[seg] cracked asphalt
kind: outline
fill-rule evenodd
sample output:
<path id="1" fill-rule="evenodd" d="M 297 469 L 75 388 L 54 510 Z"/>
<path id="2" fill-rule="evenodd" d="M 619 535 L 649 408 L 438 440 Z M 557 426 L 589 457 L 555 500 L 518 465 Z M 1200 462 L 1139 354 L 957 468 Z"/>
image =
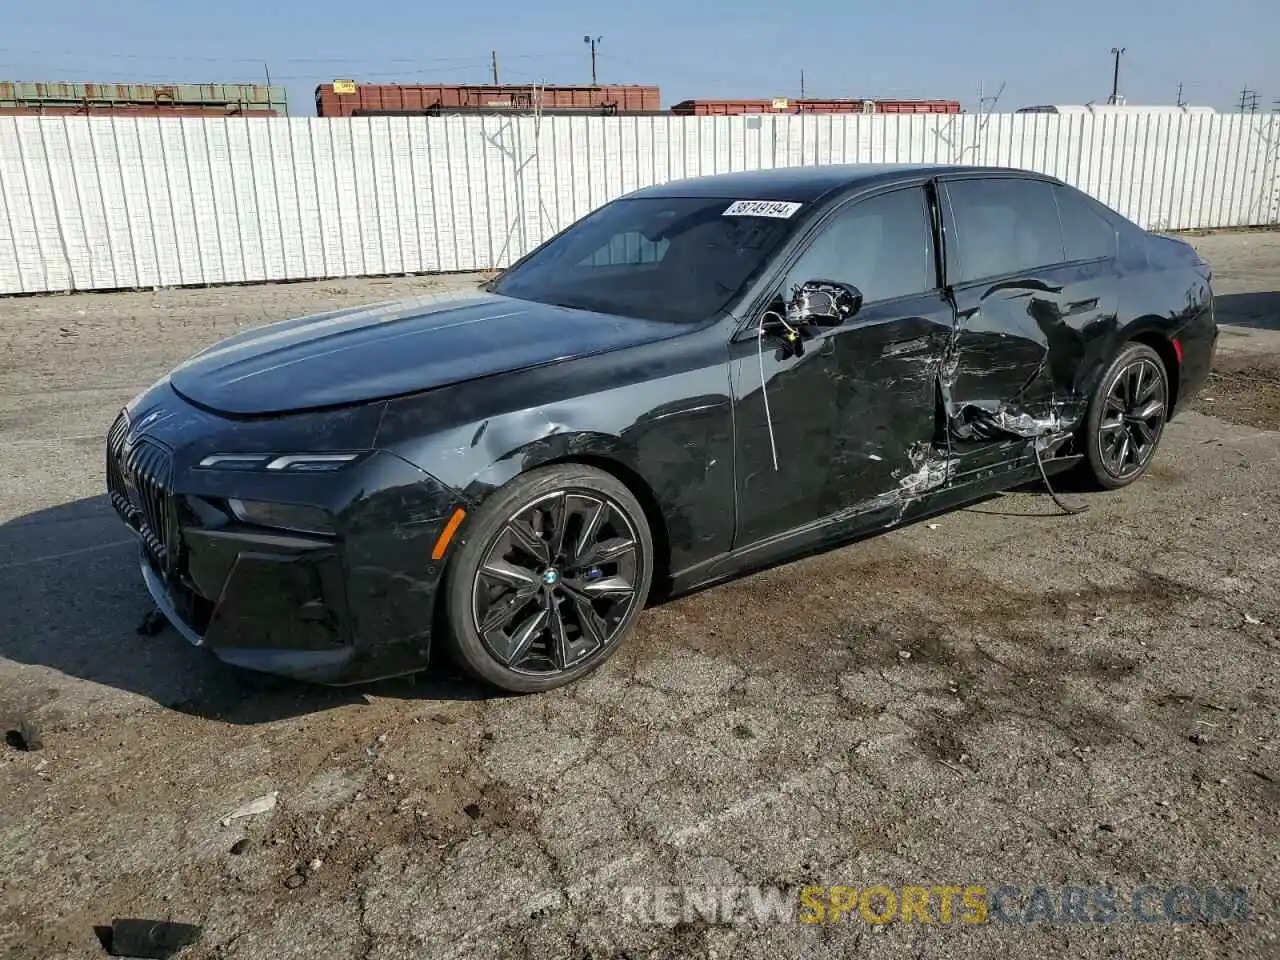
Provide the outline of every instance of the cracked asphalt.
<path id="1" fill-rule="evenodd" d="M 575 687 L 536 697 L 497 697 L 442 670 L 366 688 L 329 691 L 235 673 L 167 631 L 148 637 L 134 630 L 150 609 L 129 539 L 103 499 L 102 438 L 120 405 L 194 350 L 250 324 L 474 278 L 413 278 L 10 299 L 0 305 L 0 720 L 0 956 L 46 960 L 105 956 L 94 928 L 122 916 L 200 923 L 203 937 L 182 956 L 224 960 L 327 958 L 952 957 L 1264 957 L 1280 953 L 1274 882 L 1280 874 L 1280 402 L 1280 233 L 1250 232 L 1194 237 L 1214 267 L 1223 333 L 1216 373 L 1193 409 L 1169 427 L 1149 476 L 1120 493 L 1063 493 L 1089 511 L 1066 517 L 1037 489 L 1008 494 L 939 518 L 648 610 L 631 642 L 605 667 Z M 1246 889 L 1249 916 L 1227 922 L 1082 922 L 1054 917 L 1025 922 L 846 923 L 645 921 L 627 909 L 628 890 L 828 886 L 1210 887 Z M 228 812 L 275 790 L 275 809 L 221 824 Z M 19 727 L 43 743 L 24 751 Z"/>

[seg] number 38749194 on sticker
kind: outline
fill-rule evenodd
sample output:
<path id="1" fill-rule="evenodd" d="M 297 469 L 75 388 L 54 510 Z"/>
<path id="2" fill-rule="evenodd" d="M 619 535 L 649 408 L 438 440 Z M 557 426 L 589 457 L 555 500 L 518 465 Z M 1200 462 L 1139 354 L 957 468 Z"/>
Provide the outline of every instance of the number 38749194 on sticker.
<path id="1" fill-rule="evenodd" d="M 802 204 L 797 202 L 762 200 L 739 200 L 731 204 L 724 212 L 723 216 L 753 216 L 789 219 L 801 208 Z"/>

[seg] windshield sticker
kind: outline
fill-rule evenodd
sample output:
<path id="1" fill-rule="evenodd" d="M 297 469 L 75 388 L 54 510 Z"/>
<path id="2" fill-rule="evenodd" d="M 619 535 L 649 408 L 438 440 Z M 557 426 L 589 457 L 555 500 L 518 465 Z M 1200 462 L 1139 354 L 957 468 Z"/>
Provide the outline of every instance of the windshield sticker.
<path id="1" fill-rule="evenodd" d="M 740 200 L 734 202 L 723 212 L 723 216 L 748 216 L 767 217 L 781 219 L 789 219 L 802 207 L 801 203 L 795 202 L 760 200 Z"/>

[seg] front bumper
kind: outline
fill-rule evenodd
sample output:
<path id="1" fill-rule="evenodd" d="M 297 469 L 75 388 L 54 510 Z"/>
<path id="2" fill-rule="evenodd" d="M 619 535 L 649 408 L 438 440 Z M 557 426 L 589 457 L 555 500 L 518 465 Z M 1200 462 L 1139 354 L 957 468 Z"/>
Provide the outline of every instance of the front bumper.
<path id="1" fill-rule="evenodd" d="M 142 579 L 154 603 L 177 632 L 193 646 L 208 648 L 217 658 L 234 666 L 319 683 L 351 682 L 356 649 L 334 621 L 324 622 L 329 608 L 323 599 L 297 592 L 298 578 L 284 573 L 298 570 L 299 560 L 241 554 L 205 624 L 201 625 L 198 612 L 204 599 L 188 587 L 167 581 L 144 543 L 139 545 L 139 562 Z M 251 584 L 237 571 L 257 567 L 257 575 Z M 250 616 L 243 616 L 246 599 L 260 608 Z M 280 642 L 295 639 L 291 647 Z"/>
<path id="2" fill-rule="evenodd" d="M 159 400 L 176 415 L 155 418 L 123 412 L 108 436 L 106 468 L 111 505 L 139 539 L 141 577 L 157 607 L 187 641 L 236 666 L 327 685 L 355 683 L 418 671 L 430 664 L 436 597 L 445 562 L 432 559 L 432 548 L 461 497 L 394 453 L 372 452 L 351 468 L 329 474 L 278 476 L 192 468 L 207 451 L 211 433 L 227 428 L 240 443 L 273 438 L 254 436 L 257 430 L 282 432 L 282 423 L 232 425 L 181 406 L 182 400 L 169 393 Z M 228 508 L 229 497 L 311 505 L 332 516 L 332 530 L 324 534 L 295 533 L 240 522 Z"/>

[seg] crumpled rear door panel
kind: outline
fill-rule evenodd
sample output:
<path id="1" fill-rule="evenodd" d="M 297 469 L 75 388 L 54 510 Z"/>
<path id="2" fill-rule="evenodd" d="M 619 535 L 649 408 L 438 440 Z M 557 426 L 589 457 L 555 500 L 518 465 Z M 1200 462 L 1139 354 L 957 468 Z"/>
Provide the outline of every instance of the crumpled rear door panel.
<path id="1" fill-rule="evenodd" d="M 955 441 L 978 441 L 1059 435 L 1075 429 L 1083 417 L 1088 400 L 1088 385 L 1082 382 L 1081 372 L 1088 368 L 1089 355 L 1102 347 L 1116 327 L 1116 287 L 1106 264 L 1049 267 L 1021 278 L 956 288 L 957 324 L 942 383 L 949 427 Z"/>

